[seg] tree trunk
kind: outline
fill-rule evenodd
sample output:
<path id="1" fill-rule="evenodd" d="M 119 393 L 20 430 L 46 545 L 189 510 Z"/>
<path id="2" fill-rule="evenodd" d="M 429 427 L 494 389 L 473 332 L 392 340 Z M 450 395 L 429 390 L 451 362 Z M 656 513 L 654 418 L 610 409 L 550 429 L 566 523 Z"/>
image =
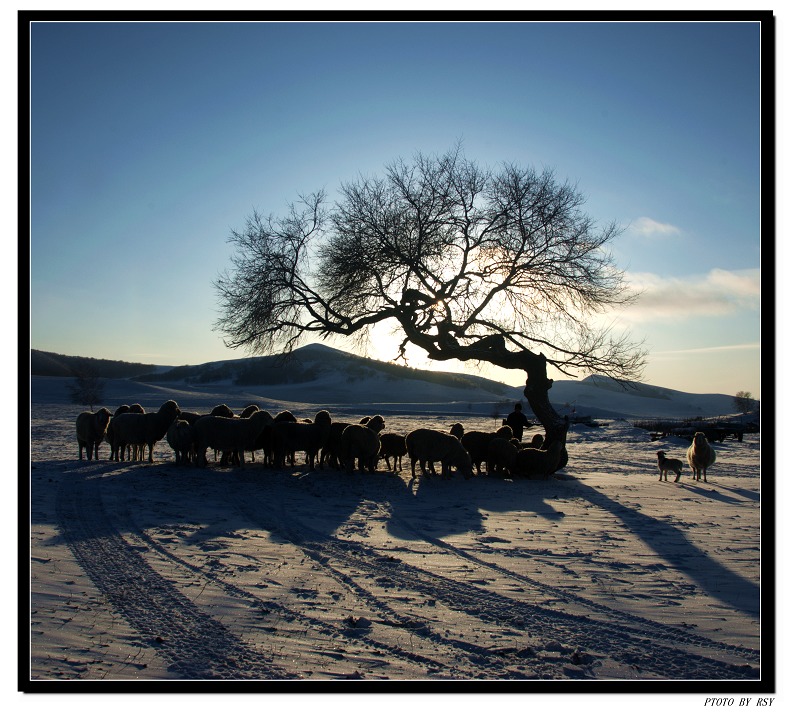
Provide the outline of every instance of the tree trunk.
<path id="1" fill-rule="evenodd" d="M 568 454 L 566 448 L 566 439 L 569 426 L 568 417 L 562 418 L 551 405 L 548 394 L 553 382 L 546 374 L 546 361 L 539 364 L 534 364 L 527 372 L 527 379 L 524 394 L 533 412 L 545 429 L 546 437 L 542 448 L 546 450 L 553 442 L 560 441 L 564 446 L 559 464 L 556 470 L 562 469 L 568 463 Z"/>

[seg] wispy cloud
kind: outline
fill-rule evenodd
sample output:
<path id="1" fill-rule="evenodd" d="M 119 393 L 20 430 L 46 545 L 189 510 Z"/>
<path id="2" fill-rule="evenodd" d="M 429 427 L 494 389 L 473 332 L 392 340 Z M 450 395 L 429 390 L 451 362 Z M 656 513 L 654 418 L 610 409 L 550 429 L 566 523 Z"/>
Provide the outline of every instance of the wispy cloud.
<path id="1" fill-rule="evenodd" d="M 690 354 L 721 353 L 731 351 L 738 351 L 761 350 L 761 343 L 746 343 L 744 344 L 739 344 L 715 346 L 674 350 L 657 351 L 652 352 L 652 356 L 665 355 Z"/>
<path id="2" fill-rule="evenodd" d="M 628 273 L 627 278 L 633 289 L 641 293 L 635 305 L 626 310 L 622 316 L 626 321 L 634 323 L 650 321 L 672 321 L 677 322 L 702 316 L 723 316 L 742 311 L 758 310 L 760 306 L 760 269 L 733 271 L 714 269 L 707 274 L 680 278 L 667 278 L 651 273 Z"/>
<path id="3" fill-rule="evenodd" d="M 641 236 L 652 237 L 667 237 L 681 234 L 681 230 L 677 227 L 671 224 L 660 222 L 648 217 L 641 217 L 632 222 L 627 228 L 625 232 Z"/>

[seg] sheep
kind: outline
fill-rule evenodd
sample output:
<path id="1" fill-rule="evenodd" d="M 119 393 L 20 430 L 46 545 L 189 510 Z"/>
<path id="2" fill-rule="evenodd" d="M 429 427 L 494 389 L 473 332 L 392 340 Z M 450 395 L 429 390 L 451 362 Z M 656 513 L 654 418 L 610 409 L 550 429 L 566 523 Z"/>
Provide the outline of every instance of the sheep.
<path id="1" fill-rule="evenodd" d="M 166 437 L 168 443 L 174 451 L 176 464 L 189 464 L 192 457 L 194 439 L 193 434 L 193 428 L 188 421 L 179 418 L 172 423 L 167 430 Z"/>
<path id="2" fill-rule="evenodd" d="M 244 408 L 240 415 L 241 418 L 248 418 L 254 413 L 262 409 L 256 404 L 250 404 Z"/>
<path id="3" fill-rule="evenodd" d="M 308 423 L 304 422 L 281 421 L 272 425 L 272 439 L 275 467 L 284 467 L 286 456 L 299 451 L 304 451 L 306 455 L 306 463 L 311 471 L 316 467 L 316 458 L 325 446 L 329 437 L 332 420 L 328 411 L 322 410 L 316 414 L 315 421 Z"/>
<path id="4" fill-rule="evenodd" d="M 149 451 L 149 463 L 153 463 L 153 446 L 166 435 L 169 426 L 180 414 L 180 410 L 176 402 L 172 400 L 167 400 L 156 413 L 124 413 L 115 418 L 114 432 L 121 460 L 124 456 L 124 448 L 128 445 L 138 445 L 142 447 L 141 455 L 144 455 L 144 448 L 147 444 Z"/>
<path id="5" fill-rule="evenodd" d="M 118 460 L 117 455 L 118 448 L 115 442 L 115 436 L 114 432 L 113 419 L 111 419 L 105 434 L 105 439 L 110 446 L 111 451 L 110 460 Z M 130 405 L 122 405 L 117 408 L 113 415 L 113 418 L 123 413 L 126 413 L 130 411 Z"/>
<path id="6" fill-rule="evenodd" d="M 709 443 L 704 433 L 700 432 L 696 432 L 694 436 L 692 444 L 687 451 L 687 459 L 691 469 L 693 470 L 693 479 L 699 481 L 702 474 L 703 481 L 707 482 L 706 475 L 707 469 L 715 463 L 716 459 L 716 453 Z"/>
<path id="7" fill-rule="evenodd" d="M 659 480 L 662 481 L 664 475 L 664 480 L 667 481 L 667 471 L 673 471 L 676 475 L 674 482 L 678 482 L 680 480 L 683 464 L 681 460 L 677 459 L 669 459 L 664 456 L 666 456 L 665 452 L 661 450 L 657 452 L 658 467 L 660 472 Z"/>
<path id="8" fill-rule="evenodd" d="M 348 473 L 354 472 L 355 461 L 362 472 L 367 466 L 370 472 L 375 472 L 380 448 L 380 439 L 379 434 L 385 427 L 384 419 L 378 415 L 367 419 L 366 425 L 358 424 L 352 424 L 346 427 L 341 435 L 339 456 Z"/>
<path id="9" fill-rule="evenodd" d="M 530 478 L 547 478 L 558 469 L 565 447 L 561 441 L 554 441 L 547 450 L 528 448 L 519 449 L 513 464 L 512 475 L 518 475 Z"/>
<path id="10" fill-rule="evenodd" d="M 393 458 L 393 468 L 402 469 L 402 458 L 407 452 L 405 436 L 401 434 L 389 433 L 382 433 L 380 436 L 380 446 L 379 457 L 385 459 L 388 470 L 390 470 L 389 456 Z"/>
<path id="11" fill-rule="evenodd" d="M 499 437 L 491 440 L 488 447 L 486 460 L 487 464 L 487 475 L 494 475 L 501 474 L 506 475 L 510 474 L 519 450 L 516 439 L 508 440 Z"/>
<path id="12" fill-rule="evenodd" d="M 340 467 L 339 458 L 340 460 L 341 438 L 344 429 L 352 424 L 347 422 L 333 421 L 331 425 L 328 441 L 322 449 L 320 460 L 320 465 L 323 467 L 326 463 L 336 470 Z"/>
<path id="13" fill-rule="evenodd" d="M 196 464 L 203 467 L 207 466 L 206 449 L 211 448 L 217 451 L 227 452 L 237 459 L 240 466 L 244 468 L 244 451 L 248 448 L 249 444 L 254 443 L 261 432 L 273 419 L 267 411 L 260 411 L 255 413 L 249 418 L 244 419 L 210 415 L 198 419 L 193 426 L 196 455 Z"/>
<path id="14" fill-rule="evenodd" d="M 422 475 L 427 477 L 428 471 L 435 476 L 434 461 L 440 461 L 442 465 L 442 477 L 450 478 L 450 467 L 454 466 L 467 479 L 472 477 L 472 462 L 469 454 L 456 436 L 438 430 L 426 428 L 419 428 L 407 434 L 406 439 L 407 450 L 411 461 L 412 478 L 415 478 L 415 466 L 419 462 Z M 425 469 L 427 463 L 429 471 Z"/>
<path id="15" fill-rule="evenodd" d="M 459 423 L 454 423 L 450 428 L 450 434 L 461 440 L 464 434 L 464 428 L 463 424 Z"/>
<path id="16" fill-rule="evenodd" d="M 214 407 L 210 413 L 211 416 L 218 416 L 228 418 L 233 418 L 235 415 L 232 410 L 226 404 L 221 404 Z"/>
<path id="17" fill-rule="evenodd" d="M 274 465 L 273 450 L 272 430 L 275 423 L 285 422 L 296 422 L 296 417 L 289 411 L 284 411 L 277 414 L 264 428 L 258 435 L 255 440 L 253 450 L 263 450 L 264 456 L 264 465 Z M 291 459 L 291 464 L 294 464 L 293 453 Z"/>
<path id="18" fill-rule="evenodd" d="M 510 441 L 513 436 L 513 431 L 510 426 L 504 425 L 494 433 L 478 431 L 470 431 L 464 434 L 461 439 L 462 444 L 469 454 L 472 462 L 475 465 L 478 475 L 481 475 L 481 463 L 487 460 L 488 450 L 489 443 L 495 438 L 502 438 Z"/>
<path id="19" fill-rule="evenodd" d="M 531 441 L 528 447 L 537 449 L 541 449 L 544 443 L 544 435 L 540 433 L 537 433 L 532 436 Z"/>
<path id="20" fill-rule="evenodd" d="M 111 418 L 110 410 L 103 408 L 96 412 L 83 412 L 78 415 L 76 421 L 76 431 L 79 453 L 79 459 L 83 460 L 83 447 L 85 450 L 86 458 L 91 461 L 94 457 L 97 461 L 99 445 L 105 437 Z"/>
<path id="21" fill-rule="evenodd" d="M 126 448 L 128 460 L 142 460 L 144 456 L 144 444 L 129 444 Z M 134 403 L 129 408 L 129 412 L 133 413 L 142 414 L 146 413 L 144 407 L 138 403 Z"/>

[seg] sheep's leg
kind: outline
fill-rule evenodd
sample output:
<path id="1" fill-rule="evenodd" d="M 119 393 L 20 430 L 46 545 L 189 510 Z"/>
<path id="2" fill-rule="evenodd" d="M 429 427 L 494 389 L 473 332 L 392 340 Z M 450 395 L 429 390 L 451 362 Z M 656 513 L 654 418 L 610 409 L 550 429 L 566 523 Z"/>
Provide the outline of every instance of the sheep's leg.
<path id="1" fill-rule="evenodd" d="M 675 482 L 679 482 L 679 481 L 681 477 L 681 472 L 680 470 L 676 473 L 676 477 L 674 481 Z"/>

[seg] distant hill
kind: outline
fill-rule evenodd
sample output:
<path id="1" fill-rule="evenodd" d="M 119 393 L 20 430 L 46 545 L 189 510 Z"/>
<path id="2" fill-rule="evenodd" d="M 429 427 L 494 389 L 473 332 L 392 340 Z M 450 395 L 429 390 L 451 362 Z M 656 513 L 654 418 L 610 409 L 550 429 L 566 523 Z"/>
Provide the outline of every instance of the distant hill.
<path id="1" fill-rule="evenodd" d="M 98 376 L 108 379 L 106 397 L 109 402 L 129 400 L 154 404 L 169 397 L 186 404 L 197 400 L 212 405 L 228 400 L 245 404 L 259 401 L 276 403 L 286 409 L 291 404 L 319 404 L 328 405 L 375 404 L 380 412 L 440 410 L 447 413 L 476 411 L 506 413 L 514 402 L 524 401 L 522 389 L 474 375 L 420 370 L 357 356 L 319 344 L 310 344 L 296 350 L 285 360 L 282 356 L 256 357 L 219 361 L 191 366 L 167 367 L 61 355 L 31 350 L 31 362 L 35 399 L 56 402 L 67 399 L 66 380 L 51 377 L 74 377 L 72 369 L 87 366 L 95 369 Z M 555 380 L 549 395 L 553 405 L 561 416 L 604 418 L 692 418 L 734 414 L 733 396 L 721 394 L 693 394 L 636 382 L 623 385 L 607 377 L 594 375 L 580 380 Z"/>
<path id="2" fill-rule="evenodd" d="M 405 380 L 423 381 L 434 385 L 460 389 L 482 390 L 498 397 L 508 395 L 513 389 L 497 381 L 471 375 L 417 369 L 358 356 L 320 344 L 310 344 L 294 350 L 287 358 L 281 355 L 212 362 L 193 366 L 185 366 L 134 376 L 138 382 L 167 383 L 179 381 L 195 385 L 227 382 L 236 386 L 257 386 L 294 384 L 305 384 L 332 376 L 349 383 L 366 379 L 383 378 L 390 381 Z"/>
<path id="3" fill-rule="evenodd" d="M 31 376 L 60 376 L 71 377 L 80 372 L 87 371 L 94 375 L 104 378 L 131 378 L 154 371 L 157 367 L 151 364 L 133 363 L 87 357 L 71 356 L 31 349 L 30 360 Z"/>

